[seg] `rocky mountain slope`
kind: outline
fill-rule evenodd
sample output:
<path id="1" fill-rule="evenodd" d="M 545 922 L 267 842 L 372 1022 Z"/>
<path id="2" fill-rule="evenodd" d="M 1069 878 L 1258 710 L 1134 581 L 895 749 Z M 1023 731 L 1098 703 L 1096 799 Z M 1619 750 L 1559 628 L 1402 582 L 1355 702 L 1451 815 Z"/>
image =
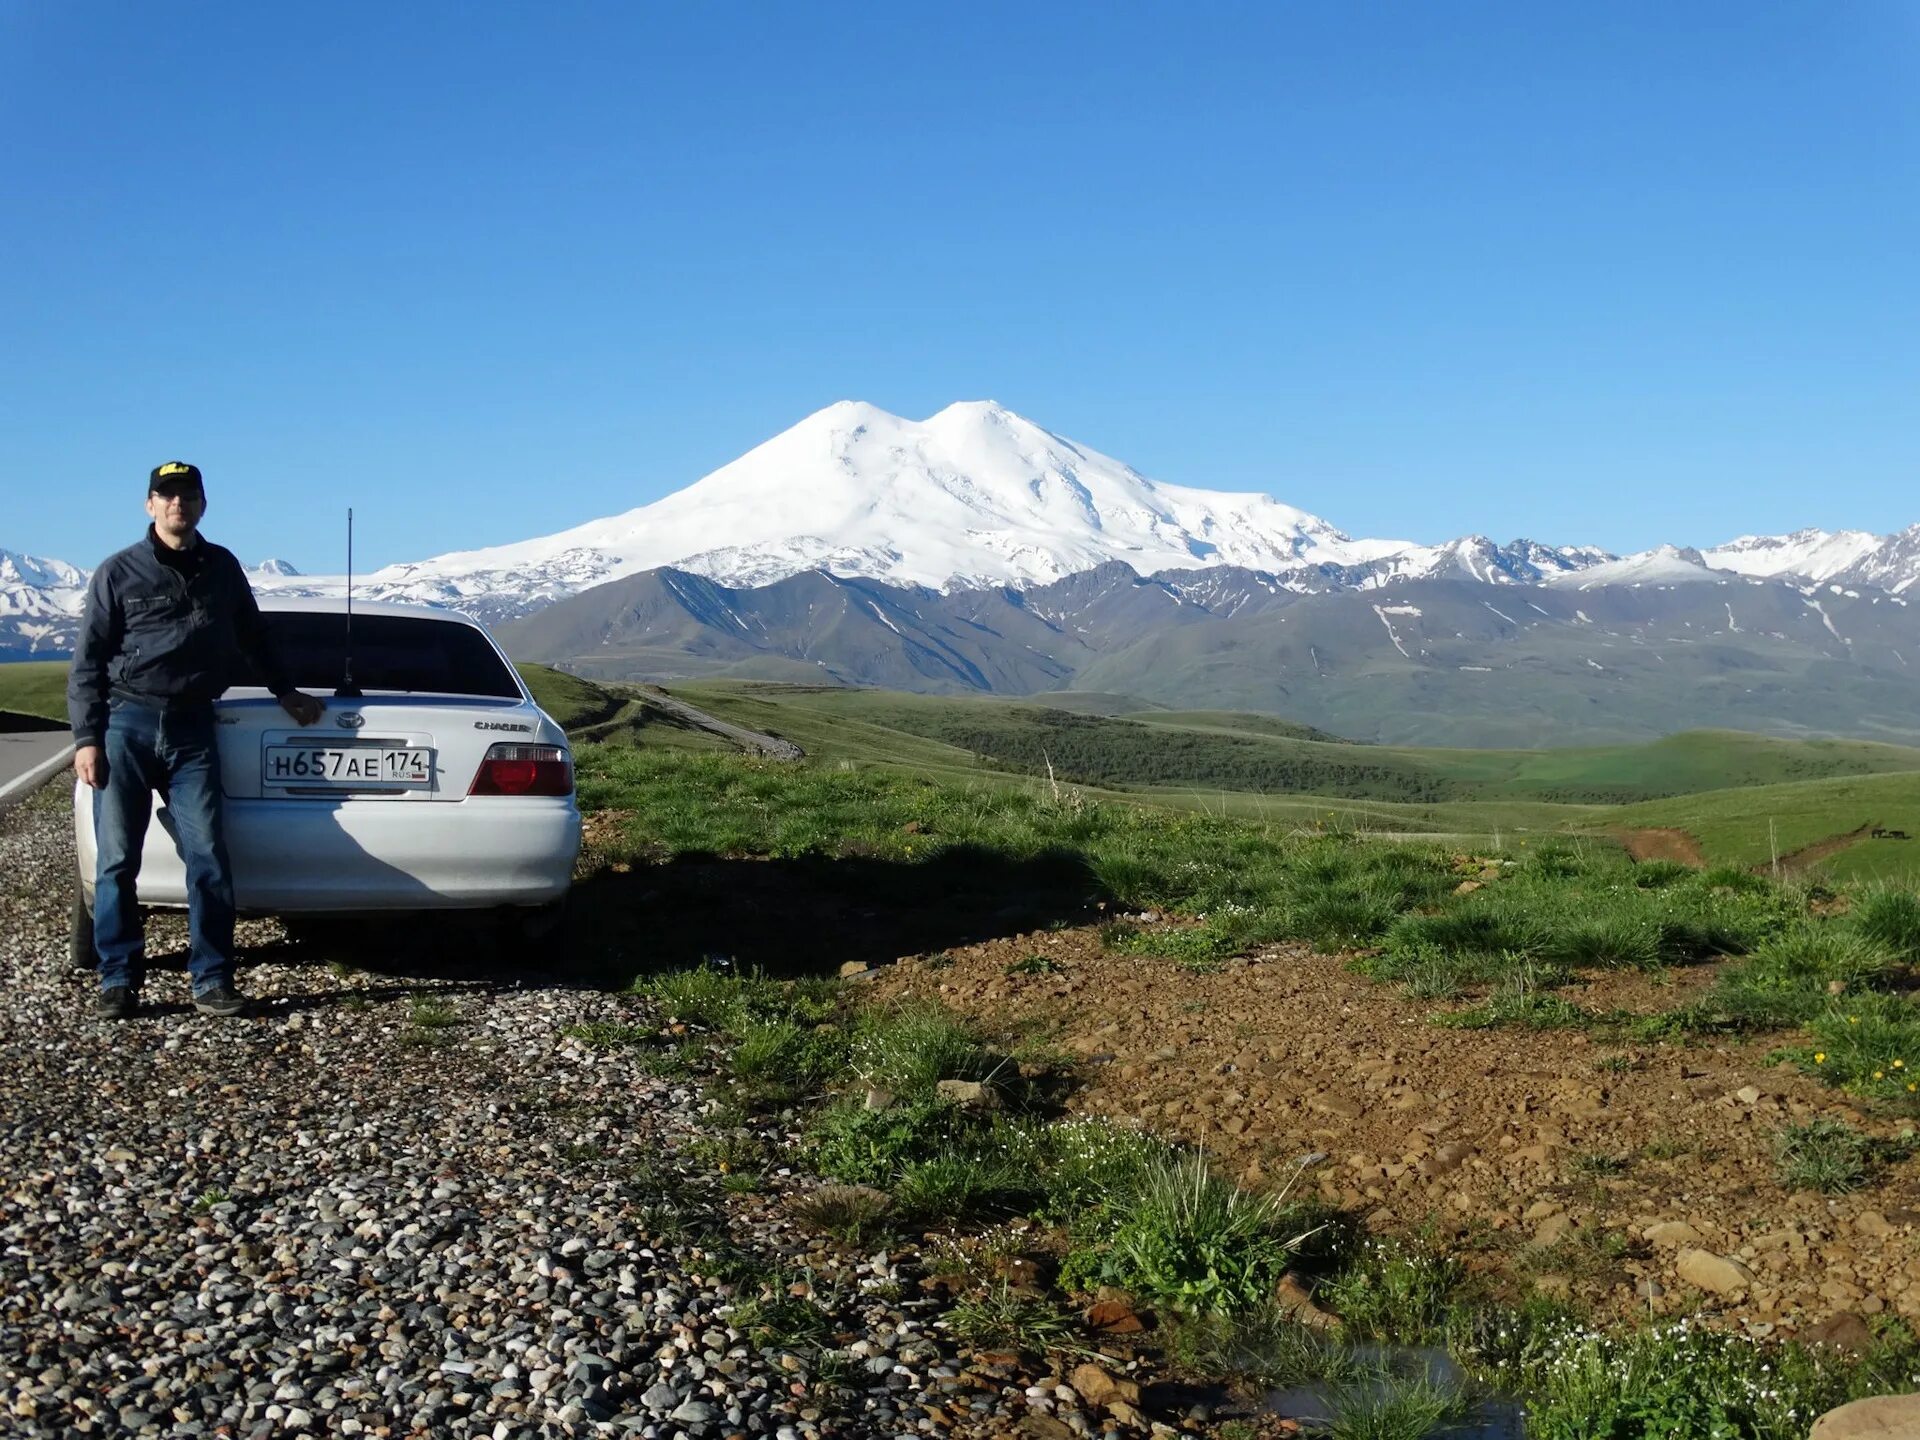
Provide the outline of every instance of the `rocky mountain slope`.
<path id="1" fill-rule="evenodd" d="M 716 675 L 932 692 L 1022 694 L 1071 689 L 1125 694 L 1164 704 L 1270 711 L 1357 739 L 1414 743 L 1522 746 L 1641 739 L 1703 725 L 1781 734 L 1833 734 L 1920 741 L 1920 614 L 1901 596 L 1723 577 L 1710 583 L 1522 586 L 1447 579 L 1398 581 L 1375 589 L 1296 593 L 1265 572 L 1219 567 L 1142 576 L 1117 562 L 1045 586 L 944 591 L 808 573 L 762 587 L 735 588 L 673 570 L 652 571 L 555 604 L 498 630 L 511 652 L 594 676 L 661 679 Z"/>

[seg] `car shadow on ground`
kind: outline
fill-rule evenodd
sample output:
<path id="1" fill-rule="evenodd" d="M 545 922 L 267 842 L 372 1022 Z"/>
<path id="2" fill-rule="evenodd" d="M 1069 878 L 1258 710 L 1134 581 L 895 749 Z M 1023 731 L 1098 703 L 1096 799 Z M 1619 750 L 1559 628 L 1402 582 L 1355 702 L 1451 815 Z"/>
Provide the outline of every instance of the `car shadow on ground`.
<path id="1" fill-rule="evenodd" d="M 1078 853 L 1051 850 L 1020 859 L 982 848 L 955 845 L 917 863 L 861 855 L 763 859 L 684 857 L 662 864 L 604 865 L 575 884 L 565 934 L 553 942 L 570 956 L 569 972 L 617 984 L 637 974 L 719 961 L 780 976 L 834 973 L 851 961 L 868 966 L 1055 925 L 1083 924 L 1101 918 L 1112 898 Z"/>
<path id="2" fill-rule="evenodd" d="M 705 856 L 599 866 L 575 884 L 563 920 L 528 934 L 528 917 L 510 911 L 458 912 L 296 923 L 287 939 L 240 947 L 240 986 L 256 994 L 255 1013 L 267 1014 L 409 998 L 430 983 L 434 993 L 497 993 L 514 989 L 622 986 L 637 975 L 718 962 L 779 976 L 832 975 L 850 962 L 866 966 L 1053 926 L 1090 923 L 1110 912 L 1111 897 L 1078 853 L 1051 850 L 1019 859 L 985 848 L 956 846 L 917 863 L 860 855 L 763 860 Z M 247 972 L 268 965 L 332 968 L 341 985 L 283 995 L 247 981 Z M 148 969 L 185 971 L 185 953 L 155 954 Z"/>

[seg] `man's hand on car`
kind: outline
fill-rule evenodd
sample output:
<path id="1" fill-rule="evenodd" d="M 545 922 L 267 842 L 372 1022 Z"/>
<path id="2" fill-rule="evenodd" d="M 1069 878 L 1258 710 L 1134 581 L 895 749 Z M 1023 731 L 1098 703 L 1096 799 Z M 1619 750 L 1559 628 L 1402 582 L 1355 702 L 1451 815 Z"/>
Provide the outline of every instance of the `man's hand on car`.
<path id="1" fill-rule="evenodd" d="M 105 789 L 107 775 L 107 764 L 103 748 L 98 745 L 86 745 L 75 748 L 74 769 L 79 780 L 95 790 Z"/>
<path id="2" fill-rule="evenodd" d="M 324 703 L 319 698 L 307 693 L 295 690 L 279 697 L 279 702 L 288 715 L 303 727 L 315 723 L 324 715 Z"/>

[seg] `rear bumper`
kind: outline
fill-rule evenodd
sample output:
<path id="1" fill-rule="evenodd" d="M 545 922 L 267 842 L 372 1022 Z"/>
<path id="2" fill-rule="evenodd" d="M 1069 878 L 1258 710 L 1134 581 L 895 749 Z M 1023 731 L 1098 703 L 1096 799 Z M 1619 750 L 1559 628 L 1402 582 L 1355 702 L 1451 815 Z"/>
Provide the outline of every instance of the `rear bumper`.
<path id="1" fill-rule="evenodd" d="M 458 802 L 408 802 L 297 800 L 228 800 L 225 805 L 226 836 L 234 874 L 236 906 L 242 913 L 333 914 L 542 905 L 566 895 L 580 844 L 581 820 L 572 797 L 478 797 Z M 186 904 L 185 868 L 161 810 L 148 830 L 138 885 L 139 902 L 166 908 Z M 76 792 L 76 846 L 83 889 L 91 896 L 95 863 L 90 801 Z"/>

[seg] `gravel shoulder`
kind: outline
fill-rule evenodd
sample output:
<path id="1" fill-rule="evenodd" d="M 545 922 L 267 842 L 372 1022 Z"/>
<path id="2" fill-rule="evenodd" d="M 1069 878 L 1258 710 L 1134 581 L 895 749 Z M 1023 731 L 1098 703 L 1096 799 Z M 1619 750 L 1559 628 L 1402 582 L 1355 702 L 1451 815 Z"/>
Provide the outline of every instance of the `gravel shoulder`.
<path id="1" fill-rule="evenodd" d="M 546 1435 L 811 1437 L 1005 1432 L 1018 1377 L 963 1370 L 908 1268 L 886 1256 L 834 1252 L 786 1222 L 778 1191 L 797 1177 L 771 1177 L 772 1195 L 729 1195 L 690 1154 L 710 1119 L 695 1081 L 648 1074 L 632 1048 L 594 1050 L 566 1037 L 569 1025 L 654 1022 L 639 1000 L 575 987 L 552 975 L 412 963 L 399 943 L 371 942 L 363 969 L 310 961 L 269 922 L 243 922 L 241 986 L 259 1002 L 245 1019 L 212 1021 L 187 1008 L 183 924 L 163 916 L 150 925 L 149 1014 L 117 1026 L 90 1018 L 91 979 L 65 968 L 72 858 L 63 796 L 45 793 L 1 816 L 0 1068 L 7 1099 L 0 1153 L 0 1431 L 19 1436 Z M 804 1301 L 805 1345 L 740 1327 L 742 1302 L 769 1294 Z"/>

